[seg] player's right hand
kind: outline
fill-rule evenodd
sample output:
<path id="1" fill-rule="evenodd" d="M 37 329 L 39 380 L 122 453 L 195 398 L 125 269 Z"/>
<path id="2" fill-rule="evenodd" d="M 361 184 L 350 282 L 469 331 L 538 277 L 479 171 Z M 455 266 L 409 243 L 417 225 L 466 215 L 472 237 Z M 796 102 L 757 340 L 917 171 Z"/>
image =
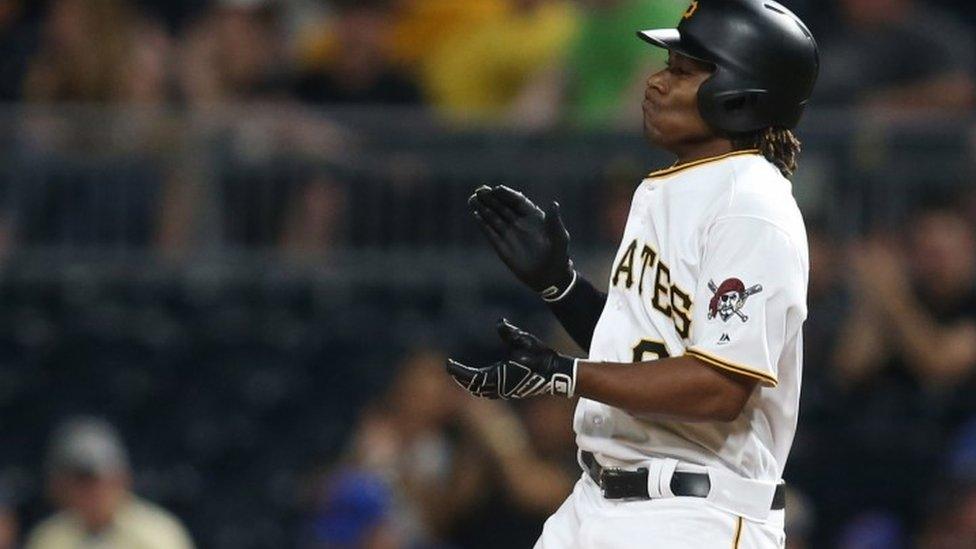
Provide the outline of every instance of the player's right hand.
<path id="1" fill-rule="evenodd" d="M 560 295 L 571 285 L 576 276 L 569 255 L 569 234 L 564 225 L 559 212 L 559 204 L 554 200 L 544 212 L 523 194 L 500 184 L 494 187 L 482 186 L 477 189 L 468 202 L 479 225 L 500 258 L 519 279 L 535 291 L 550 299 Z"/>
<path id="2" fill-rule="evenodd" d="M 508 357 L 487 367 L 472 367 L 449 358 L 446 367 L 447 371 L 458 385 L 475 396 L 491 399 L 521 399 L 544 395 L 555 395 L 572 398 L 575 393 L 577 365 L 576 359 L 557 353 L 531 334 L 502 319 L 497 324 L 498 334 L 507 347 Z"/>

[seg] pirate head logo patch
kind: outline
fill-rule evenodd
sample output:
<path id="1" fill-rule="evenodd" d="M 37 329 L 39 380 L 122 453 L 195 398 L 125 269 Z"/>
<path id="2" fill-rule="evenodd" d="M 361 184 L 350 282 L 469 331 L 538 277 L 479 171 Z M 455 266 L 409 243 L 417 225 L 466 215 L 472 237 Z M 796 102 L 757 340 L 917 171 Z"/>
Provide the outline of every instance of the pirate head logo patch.
<path id="1" fill-rule="evenodd" d="M 709 303 L 708 320 L 719 316 L 724 323 L 734 316 L 738 317 L 742 322 L 746 322 L 749 318 L 741 311 L 750 296 L 762 292 L 762 285 L 755 285 L 747 289 L 742 281 L 737 278 L 729 278 L 716 287 L 713 281 L 709 281 L 708 286 L 713 295 Z"/>

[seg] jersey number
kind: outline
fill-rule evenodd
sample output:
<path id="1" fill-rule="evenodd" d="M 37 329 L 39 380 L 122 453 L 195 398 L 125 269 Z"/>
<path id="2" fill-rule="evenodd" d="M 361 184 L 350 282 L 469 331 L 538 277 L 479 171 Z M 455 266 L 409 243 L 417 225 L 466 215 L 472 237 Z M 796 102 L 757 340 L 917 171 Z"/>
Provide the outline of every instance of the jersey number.
<path id="1" fill-rule="evenodd" d="M 636 363 L 661 359 L 670 357 L 664 342 L 644 339 L 633 347 L 633 362 Z"/>

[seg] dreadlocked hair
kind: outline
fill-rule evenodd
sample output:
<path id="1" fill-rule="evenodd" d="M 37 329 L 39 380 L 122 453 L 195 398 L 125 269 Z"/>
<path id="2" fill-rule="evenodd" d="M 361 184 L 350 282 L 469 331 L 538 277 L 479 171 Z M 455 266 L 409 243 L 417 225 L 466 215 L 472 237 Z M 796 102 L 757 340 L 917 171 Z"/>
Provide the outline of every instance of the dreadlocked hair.
<path id="1" fill-rule="evenodd" d="M 734 136 L 732 140 L 734 148 L 738 150 L 747 149 L 758 149 L 766 159 L 777 167 L 785 177 L 789 178 L 793 176 L 797 169 L 799 155 L 801 151 L 801 143 L 791 130 L 784 128 L 768 127 L 757 132 Z"/>

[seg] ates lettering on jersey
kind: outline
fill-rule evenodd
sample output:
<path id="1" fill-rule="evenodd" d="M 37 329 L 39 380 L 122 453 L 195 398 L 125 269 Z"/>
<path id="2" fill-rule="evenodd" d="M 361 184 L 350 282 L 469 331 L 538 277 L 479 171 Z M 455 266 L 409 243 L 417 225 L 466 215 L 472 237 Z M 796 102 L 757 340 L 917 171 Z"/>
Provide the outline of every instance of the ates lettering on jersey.
<path id="1" fill-rule="evenodd" d="M 645 280 L 648 270 L 652 271 L 652 283 L 647 287 L 654 286 L 650 293 L 650 302 L 654 309 L 671 319 L 678 334 L 684 339 L 688 339 L 691 329 L 691 321 L 692 299 L 690 294 L 671 281 L 671 271 L 665 263 L 659 260 L 659 254 L 648 244 L 641 245 L 636 238 L 628 246 L 616 267 L 611 281 L 613 286 L 618 287 L 622 284 L 626 290 L 632 290 L 636 279 L 637 283 L 637 293 L 644 297 Z M 640 246 L 641 251 L 638 265 L 637 251 Z"/>

